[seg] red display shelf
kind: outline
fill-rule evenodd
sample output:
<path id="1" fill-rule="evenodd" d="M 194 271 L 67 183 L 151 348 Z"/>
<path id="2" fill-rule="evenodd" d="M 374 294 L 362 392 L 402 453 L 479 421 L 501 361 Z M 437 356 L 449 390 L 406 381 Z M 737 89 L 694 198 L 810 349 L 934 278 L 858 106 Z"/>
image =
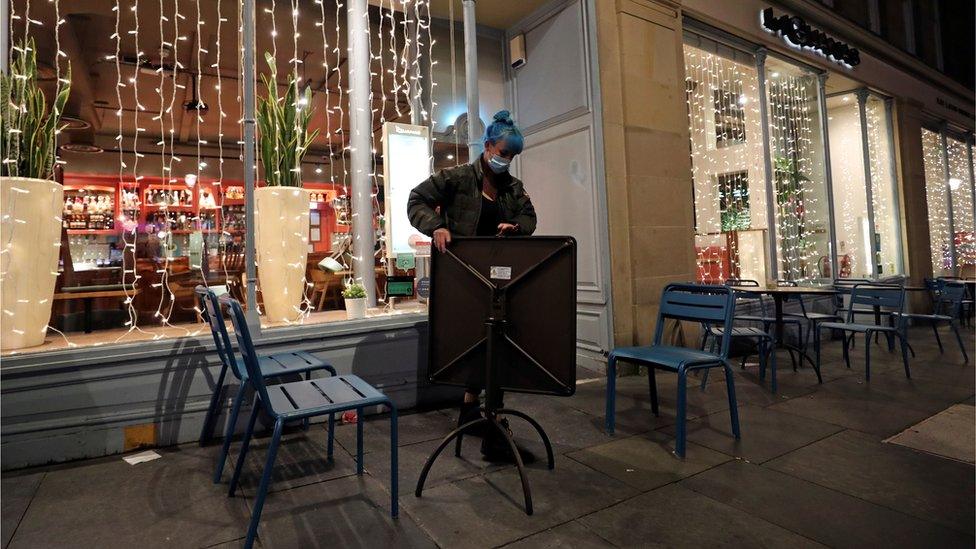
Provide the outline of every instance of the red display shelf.
<path id="1" fill-rule="evenodd" d="M 102 229 L 98 230 L 82 229 L 68 229 L 67 232 L 70 235 L 112 235 L 117 234 L 121 231 L 114 229 Z"/>

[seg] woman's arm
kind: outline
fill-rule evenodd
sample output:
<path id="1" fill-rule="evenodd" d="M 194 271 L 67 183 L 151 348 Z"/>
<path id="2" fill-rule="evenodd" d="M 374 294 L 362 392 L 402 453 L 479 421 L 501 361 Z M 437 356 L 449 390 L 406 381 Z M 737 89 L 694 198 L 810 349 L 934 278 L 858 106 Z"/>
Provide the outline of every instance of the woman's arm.
<path id="1" fill-rule="evenodd" d="M 419 184 L 411 191 L 408 201 L 408 217 L 412 226 L 427 236 L 432 236 L 435 230 L 447 227 L 443 218 L 434 209 L 439 206 L 443 208 L 446 202 L 452 198 L 456 190 L 456 183 L 446 170 L 441 170 Z"/>
<path id="2" fill-rule="evenodd" d="M 535 211 L 529 195 L 525 192 L 524 187 L 521 182 L 514 183 L 513 192 L 516 204 L 515 213 L 511 222 L 517 225 L 519 229 L 518 234 L 525 235 L 530 235 L 535 232 L 537 219 Z"/>

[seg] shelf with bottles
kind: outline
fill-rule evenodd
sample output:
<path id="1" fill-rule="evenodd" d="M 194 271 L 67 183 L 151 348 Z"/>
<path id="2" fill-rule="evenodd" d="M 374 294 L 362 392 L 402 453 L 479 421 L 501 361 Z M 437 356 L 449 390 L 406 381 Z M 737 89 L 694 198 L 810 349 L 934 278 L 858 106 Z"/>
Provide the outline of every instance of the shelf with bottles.
<path id="1" fill-rule="evenodd" d="M 71 231 L 105 231 L 112 232 L 115 227 L 116 205 L 116 188 L 112 186 L 92 185 L 66 185 L 64 189 L 64 204 L 62 214 L 62 226 Z"/>
<path id="2" fill-rule="evenodd" d="M 225 182 L 223 192 L 222 203 L 224 206 L 235 205 L 243 205 L 245 201 L 244 188 L 242 185 L 232 184 L 226 184 Z"/>
<path id="3" fill-rule="evenodd" d="M 143 203 L 146 209 L 165 209 L 173 211 L 187 211 L 195 209 L 195 194 L 194 189 L 183 185 L 148 185 L 143 192 Z"/>
<path id="4" fill-rule="evenodd" d="M 147 224 L 151 224 L 163 230 L 167 230 L 176 234 L 192 232 L 197 229 L 197 216 L 189 212 L 182 212 L 167 210 L 157 210 L 147 216 L 146 220 Z"/>

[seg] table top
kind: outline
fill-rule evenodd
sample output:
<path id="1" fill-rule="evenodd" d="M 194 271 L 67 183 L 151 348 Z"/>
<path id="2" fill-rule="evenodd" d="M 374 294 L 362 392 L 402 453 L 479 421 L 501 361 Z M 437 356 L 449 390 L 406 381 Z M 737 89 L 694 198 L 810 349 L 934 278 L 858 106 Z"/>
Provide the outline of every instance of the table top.
<path id="1" fill-rule="evenodd" d="M 772 295 L 833 295 L 839 292 L 832 288 L 824 287 L 776 286 L 772 287 L 756 286 L 730 286 L 734 291 Z"/>

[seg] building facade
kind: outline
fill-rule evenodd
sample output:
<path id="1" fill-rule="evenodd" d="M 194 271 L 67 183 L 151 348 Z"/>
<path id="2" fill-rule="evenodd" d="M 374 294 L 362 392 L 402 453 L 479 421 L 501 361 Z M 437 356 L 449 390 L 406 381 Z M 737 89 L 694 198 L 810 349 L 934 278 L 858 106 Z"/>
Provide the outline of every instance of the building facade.
<path id="1" fill-rule="evenodd" d="M 518 1 L 478 4 L 477 60 L 481 118 L 508 107 L 525 133 L 525 150 L 513 165 L 539 211 L 539 234 L 570 234 L 578 240 L 577 365 L 601 371 L 609 348 L 650 341 L 662 288 L 674 280 L 713 283 L 736 278 L 820 285 L 835 279 L 905 276 L 919 286 L 926 277 L 974 273 L 973 91 L 947 77 L 938 1 L 580 0 Z M 79 13 L 68 13 L 60 44 L 78 73 L 76 114 L 92 127 L 67 139 L 115 153 L 83 156 L 64 149 L 66 192 L 74 192 L 65 212 L 86 223 L 101 194 L 114 196 L 117 223 L 124 224 L 128 200 L 137 200 L 132 218 L 173 211 L 198 225 L 164 235 L 160 254 L 135 259 L 147 278 L 131 301 L 94 300 L 94 333 L 80 335 L 80 309 L 56 308 L 45 345 L 2 355 L 3 468 L 115 453 L 143 445 L 180 443 L 196 439 L 218 370 L 209 334 L 195 319 L 191 289 L 201 262 L 227 272 L 226 258 L 254 233 L 252 227 L 225 222 L 244 213 L 244 199 L 219 189 L 240 186 L 244 173 L 235 138 L 227 137 L 227 155 L 214 146 L 224 135 L 213 117 L 139 118 L 146 96 L 115 94 L 127 84 L 171 71 L 174 82 L 143 87 L 167 102 L 171 92 L 198 89 L 202 102 L 217 106 L 240 62 L 221 65 L 217 35 L 173 57 L 191 72 L 170 69 L 166 59 L 125 58 L 126 42 L 102 44 L 113 30 L 113 13 L 91 14 L 78 4 Z M 340 54 L 344 20 L 336 4 L 293 21 L 288 12 L 275 21 L 271 3 L 258 2 L 259 28 L 323 38 L 305 48 L 259 34 L 258 50 L 277 48 L 280 66 L 295 65 L 303 48 L 307 67 L 323 65 L 324 73 L 305 75 L 316 87 L 316 126 L 327 129 L 322 156 L 300 167 L 306 188 L 312 193 L 308 280 L 311 297 L 302 322 L 264 322 L 259 344 L 264 352 L 302 349 L 330 359 L 340 371 L 356 373 L 390 393 L 403 408 L 458 396 L 426 384 L 426 310 L 421 300 L 377 308 L 364 320 L 347 320 L 315 265 L 332 256 L 350 271 L 356 259 L 339 250 L 358 220 L 371 219 L 382 242 L 383 185 L 373 173 L 374 207 L 369 216 L 351 212 L 344 94 L 350 86 Z M 374 78 L 393 73 L 393 81 L 372 82 L 374 127 L 390 120 L 430 126 L 435 169 L 466 161 L 469 135 L 465 111 L 464 49 L 458 14 L 424 2 L 427 57 L 402 52 L 405 36 L 388 31 L 406 20 L 387 3 L 372 2 Z M 111 270 L 109 251 L 127 240 L 122 228 L 65 228 L 73 263 L 98 265 L 78 279 L 135 286 L 135 281 L 85 279 Z M 196 186 L 170 182 L 145 156 L 196 161 Z M 377 288 L 392 274 L 423 277 L 423 259 L 393 267 L 377 244 Z M 179 135 L 175 146 L 131 139 L 151 123 Z M 220 113 L 236 129 L 238 95 L 227 91 Z M 512 40 L 524 39 L 524 63 L 513 68 Z M 120 19 L 115 35 L 132 36 L 135 20 Z M 131 229 L 134 247 L 150 236 L 139 223 Z M 210 223 L 226 223 L 231 238 L 218 237 Z M 37 30 L 42 52 L 58 43 Z M 143 37 L 142 44 L 166 41 L 163 35 Z M 926 299 L 917 294 L 910 306 L 922 310 Z M 185 202 L 153 206 L 176 195 Z M 101 44 L 86 55 L 79 43 Z M 409 87 L 428 78 L 438 86 Z M 196 16 L 220 21 L 219 11 Z"/>

